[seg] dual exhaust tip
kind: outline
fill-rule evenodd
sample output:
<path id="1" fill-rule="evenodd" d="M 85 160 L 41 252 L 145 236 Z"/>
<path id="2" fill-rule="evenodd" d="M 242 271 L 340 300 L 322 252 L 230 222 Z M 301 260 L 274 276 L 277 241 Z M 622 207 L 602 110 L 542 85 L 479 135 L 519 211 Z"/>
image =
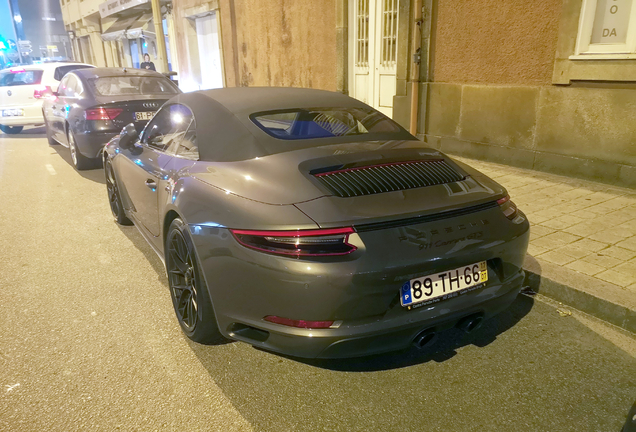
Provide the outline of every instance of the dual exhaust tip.
<path id="1" fill-rule="evenodd" d="M 432 345 L 437 339 L 438 335 L 434 328 L 429 328 L 422 331 L 416 335 L 412 342 L 413 346 L 420 350 Z M 482 314 L 475 314 L 463 318 L 457 323 L 456 327 L 467 333 L 471 333 L 479 328 L 483 322 L 484 318 Z"/>

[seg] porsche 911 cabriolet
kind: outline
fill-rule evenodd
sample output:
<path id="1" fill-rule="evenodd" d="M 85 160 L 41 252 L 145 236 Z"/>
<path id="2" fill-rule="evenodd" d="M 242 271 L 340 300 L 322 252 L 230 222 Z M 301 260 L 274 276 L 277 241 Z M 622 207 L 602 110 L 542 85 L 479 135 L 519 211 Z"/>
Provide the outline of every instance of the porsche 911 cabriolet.
<path id="1" fill-rule="evenodd" d="M 183 332 L 195 342 L 214 343 L 227 339 L 243 341 L 260 348 L 299 357 L 320 358 L 352 357 L 429 345 L 441 331 L 454 326 L 471 333 L 485 320 L 508 307 L 519 293 L 524 277 L 522 266 L 529 239 L 529 223 L 502 186 L 472 168 L 422 143 L 391 119 L 365 104 L 342 94 L 318 90 L 285 88 L 228 88 L 177 95 L 168 101 L 140 133 L 130 124 L 106 145 L 103 155 L 109 202 L 116 222 L 135 225 L 164 262 L 175 312 Z"/>

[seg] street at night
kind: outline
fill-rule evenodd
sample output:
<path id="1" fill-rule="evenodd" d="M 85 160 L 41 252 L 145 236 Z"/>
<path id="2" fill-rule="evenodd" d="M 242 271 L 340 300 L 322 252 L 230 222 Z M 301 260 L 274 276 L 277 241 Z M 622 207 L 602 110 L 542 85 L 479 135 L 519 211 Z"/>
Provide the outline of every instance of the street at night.
<path id="1" fill-rule="evenodd" d="M 440 334 L 437 343 L 429 348 L 354 359 L 326 360 L 300 360 L 260 350 L 240 341 L 208 346 L 189 341 L 183 334 L 173 311 L 164 265 L 134 226 L 116 225 L 109 207 L 103 169 L 75 171 L 66 146 L 48 146 L 44 127 L 34 127 L 14 136 L 0 135 L 0 325 L 0 431 L 147 430 L 298 431 L 619 431 L 636 396 L 636 341 L 630 333 L 541 296 L 519 295 L 510 308 L 468 335 L 454 328 Z"/>

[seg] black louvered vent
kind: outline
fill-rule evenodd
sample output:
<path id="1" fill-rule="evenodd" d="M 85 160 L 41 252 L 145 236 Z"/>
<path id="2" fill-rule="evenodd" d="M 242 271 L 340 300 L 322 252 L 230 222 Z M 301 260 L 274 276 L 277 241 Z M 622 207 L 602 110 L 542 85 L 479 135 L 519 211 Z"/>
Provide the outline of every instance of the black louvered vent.
<path id="1" fill-rule="evenodd" d="M 436 185 L 459 181 L 465 178 L 442 159 L 421 161 L 400 162 L 361 167 L 351 168 L 315 174 L 315 177 L 335 195 L 341 197 L 353 197 Z"/>

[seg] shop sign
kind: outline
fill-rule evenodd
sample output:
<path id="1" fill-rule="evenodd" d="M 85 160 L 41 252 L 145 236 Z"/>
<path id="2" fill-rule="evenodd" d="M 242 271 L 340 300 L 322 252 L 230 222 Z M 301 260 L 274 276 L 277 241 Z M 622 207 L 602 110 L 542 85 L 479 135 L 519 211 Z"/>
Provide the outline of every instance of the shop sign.
<path id="1" fill-rule="evenodd" d="M 101 18 L 104 18 L 124 10 L 140 5 L 145 4 L 149 2 L 149 0 L 109 0 L 99 5 L 99 10 Z"/>

